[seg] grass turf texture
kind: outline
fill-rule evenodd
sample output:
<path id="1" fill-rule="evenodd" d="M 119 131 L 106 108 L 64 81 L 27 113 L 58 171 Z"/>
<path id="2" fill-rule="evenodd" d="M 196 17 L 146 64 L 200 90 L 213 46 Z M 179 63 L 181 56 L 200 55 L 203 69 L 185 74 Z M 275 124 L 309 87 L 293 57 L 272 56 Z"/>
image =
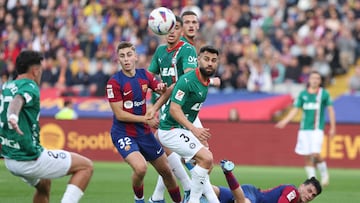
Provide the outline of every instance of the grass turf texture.
<path id="1" fill-rule="evenodd" d="M 94 167 L 94 175 L 81 201 L 87 203 L 103 203 L 110 202 L 129 203 L 134 202 L 131 184 L 131 169 L 126 163 L 115 163 L 95 162 Z M 248 183 L 253 184 L 263 189 L 269 188 L 284 183 L 291 183 L 297 186 L 305 179 L 305 171 L 301 168 L 263 167 L 255 166 L 237 166 L 234 173 L 240 183 Z M 324 189 L 322 194 L 313 201 L 315 203 L 338 203 L 340 202 L 353 203 L 359 202 L 360 198 L 359 188 L 360 184 L 360 175 L 359 170 L 339 169 L 330 169 L 331 181 L 329 186 Z M 5 167 L 3 160 L 0 160 L 0 203 L 16 203 L 31 202 L 34 189 L 26 184 L 20 179 L 10 174 Z M 66 186 L 69 176 L 52 181 L 50 202 L 60 202 L 61 198 Z M 145 199 L 147 200 L 153 191 L 157 178 L 157 174 L 151 165 L 149 165 L 147 174 L 145 178 Z M 213 184 L 227 186 L 224 176 L 219 166 L 215 166 L 211 175 L 211 180 Z M 167 202 L 171 202 L 168 194 L 165 193 Z"/>

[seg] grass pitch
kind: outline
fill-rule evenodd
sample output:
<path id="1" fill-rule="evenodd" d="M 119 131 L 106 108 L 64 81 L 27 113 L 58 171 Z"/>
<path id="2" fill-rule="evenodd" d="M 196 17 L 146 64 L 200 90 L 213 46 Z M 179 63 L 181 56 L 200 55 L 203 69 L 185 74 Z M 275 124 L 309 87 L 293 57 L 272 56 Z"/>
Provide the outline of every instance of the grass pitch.
<path id="1" fill-rule="evenodd" d="M 110 202 L 129 203 L 134 202 L 131 184 L 131 170 L 129 166 L 124 163 L 114 163 L 96 162 L 94 165 L 94 175 L 81 201 L 85 203 L 106 203 Z M 305 179 L 305 171 L 301 168 L 294 168 L 247 166 L 237 166 L 234 173 L 239 180 L 240 184 L 245 183 L 253 184 L 263 189 L 270 188 L 279 184 L 288 183 L 298 185 Z M 331 181 L 329 186 L 324 189 L 322 194 L 313 201 L 315 203 L 337 203 L 341 202 L 352 203 L 356 203 L 360 202 L 360 171 L 352 169 L 330 169 Z M 34 189 L 26 184 L 20 179 L 10 174 L 5 167 L 3 160 L 0 160 L 0 203 L 17 203 L 32 202 L 32 197 Z M 63 178 L 54 180 L 52 183 L 51 197 L 50 202 L 60 202 L 61 198 L 66 186 L 69 176 Z M 153 191 L 157 178 L 157 174 L 151 165 L 149 165 L 147 174 L 145 180 L 145 198 L 148 199 Z M 215 167 L 211 175 L 211 180 L 213 184 L 227 186 L 224 176 L 218 166 Z M 171 202 L 167 192 L 166 195 L 167 202 Z"/>

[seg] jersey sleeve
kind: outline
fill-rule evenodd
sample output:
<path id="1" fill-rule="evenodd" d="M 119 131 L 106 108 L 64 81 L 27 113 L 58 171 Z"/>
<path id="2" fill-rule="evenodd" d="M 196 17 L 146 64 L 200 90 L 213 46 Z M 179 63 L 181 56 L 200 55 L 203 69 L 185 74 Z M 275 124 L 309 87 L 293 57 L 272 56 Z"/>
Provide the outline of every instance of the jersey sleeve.
<path id="1" fill-rule="evenodd" d="M 37 97 L 36 93 L 40 92 L 39 91 L 38 87 L 31 83 L 27 83 L 27 84 L 21 86 L 15 94 L 15 95 L 19 95 L 23 97 L 25 102 L 24 105 L 25 106 L 33 106 L 35 101 L 36 96 Z"/>
<path id="2" fill-rule="evenodd" d="M 172 92 L 171 101 L 176 103 L 180 105 L 181 107 L 184 104 L 186 99 L 185 99 L 188 95 L 189 94 L 187 82 L 186 83 L 185 77 L 181 77 L 177 82 Z"/>
<path id="3" fill-rule="evenodd" d="M 300 108 L 303 106 L 302 93 L 302 91 L 297 98 L 295 100 L 293 104 L 293 107 Z"/>
<path id="4" fill-rule="evenodd" d="M 155 90 L 157 87 L 157 86 L 159 83 L 155 77 L 148 71 L 145 71 L 146 77 L 148 78 L 149 82 L 149 86 L 154 92 Z"/>
<path id="5" fill-rule="evenodd" d="M 182 62 L 182 66 L 184 70 L 184 71 L 189 68 L 194 69 L 197 67 L 197 54 L 195 48 L 189 44 L 186 44 L 182 49 L 183 53 L 182 54 L 183 59 Z"/>
<path id="6" fill-rule="evenodd" d="M 152 58 L 151 63 L 148 69 L 148 71 L 154 74 L 160 74 L 160 67 L 158 61 L 158 57 L 159 47 L 158 47 L 155 52 Z"/>
<path id="7" fill-rule="evenodd" d="M 108 82 L 106 88 L 106 95 L 109 102 L 118 102 L 123 100 L 121 92 L 120 84 L 113 78 L 111 78 Z"/>
<path id="8" fill-rule="evenodd" d="M 325 95 L 325 105 L 328 106 L 332 106 L 333 104 L 333 102 L 330 95 L 328 91 L 324 91 Z"/>
<path id="9" fill-rule="evenodd" d="M 299 194 L 296 188 L 297 187 L 292 186 L 288 185 L 290 186 L 285 187 L 282 192 L 280 197 L 279 198 L 277 203 L 297 203 L 299 199 Z"/>

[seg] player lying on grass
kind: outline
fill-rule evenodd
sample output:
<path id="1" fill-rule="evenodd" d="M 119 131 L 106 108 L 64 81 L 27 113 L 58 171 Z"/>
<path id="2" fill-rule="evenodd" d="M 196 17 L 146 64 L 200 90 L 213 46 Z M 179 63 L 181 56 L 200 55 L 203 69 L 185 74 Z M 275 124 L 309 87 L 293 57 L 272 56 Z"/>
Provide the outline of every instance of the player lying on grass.
<path id="1" fill-rule="evenodd" d="M 311 201 L 322 192 L 322 188 L 319 182 L 315 177 L 305 180 L 299 187 L 289 184 L 285 184 L 274 187 L 266 190 L 262 190 L 253 185 L 244 185 L 246 184 L 240 186 L 238 182 L 232 172 L 234 165 L 231 161 L 223 160 L 221 163 L 221 167 L 225 175 L 229 188 L 218 186 L 213 186 L 214 189 L 221 203 L 306 203 Z"/>

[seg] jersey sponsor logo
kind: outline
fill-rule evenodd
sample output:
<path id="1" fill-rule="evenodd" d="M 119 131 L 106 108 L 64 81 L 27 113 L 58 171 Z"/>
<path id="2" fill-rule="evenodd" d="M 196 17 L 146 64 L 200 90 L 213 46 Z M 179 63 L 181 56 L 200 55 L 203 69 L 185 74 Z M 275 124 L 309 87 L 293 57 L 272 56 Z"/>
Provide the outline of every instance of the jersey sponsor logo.
<path id="1" fill-rule="evenodd" d="M 176 75 L 175 70 L 175 68 L 174 67 L 171 67 L 167 68 L 163 68 L 161 72 L 161 75 L 164 76 L 175 76 Z"/>
<path id="2" fill-rule="evenodd" d="M 315 103 L 309 102 L 311 103 L 304 103 L 303 105 L 303 109 L 306 110 L 316 110 L 320 108 L 320 104 L 319 103 Z"/>
<path id="3" fill-rule="evenodd" d="M 124 101 L 123 106 L 125 107 L 123 108 L 130 109 L 134 107 L 138 107 L 144 105 L 146 101 L 145 100 L 144 98 L 142 101 L 133 101 L 127 100 L 129 101 Z"/>
<path id="4" fill-rule="evenodd" d="M 14 140 L 8 139 L 4 137 L 0 136 L 0 142 L 2 146 L 5 146 L 16 149 L 20 149 L 20 147 L 19 143 Z"/>
<path id="5" fill-rule="evenodd" d="M 107 85 L 106 89 L 107 88 L 106 92 L 107 90 L 107 95 L 109 99 L 115 98 L 114 97 L 114 93 L 112 87 L 112 85 Z"/>
<path id="6" fill-rule="evenodd" d="M 140 101 L 134 101 L 134 106 L 136 107 L 141 106 L 145 104 L 145 99 L 143 99 L 143 100 L 139 102 Z"/>
<path id="7" fill-rule="evenodd" d="M 124 96 L 126 96 L 132 92 L 132 90 L 131 90 L 127 92 L 124 92 Z"/>
<path id="8" fill-rule="evenodd" d="M 289 202 L 290 202 L 296 198 L 296 194 L 295 190 L 293 190 L 288 194 L 287 194 L 286 198 L 287 198 Z"/>
<path id="9" fill-rule="evenodd" d="M 191 63 L 197 63 L 197 58 L 193 56 L 189 56 L 188 58 L 188 62 Z"/>
<path id="10" fill-rule="evenodd" d="M 186 93 L 181 90 L 179 90 L 176 92 L 175 99 L 176 99 L 180 101 L 182 100 L 185 94 Z"/>

